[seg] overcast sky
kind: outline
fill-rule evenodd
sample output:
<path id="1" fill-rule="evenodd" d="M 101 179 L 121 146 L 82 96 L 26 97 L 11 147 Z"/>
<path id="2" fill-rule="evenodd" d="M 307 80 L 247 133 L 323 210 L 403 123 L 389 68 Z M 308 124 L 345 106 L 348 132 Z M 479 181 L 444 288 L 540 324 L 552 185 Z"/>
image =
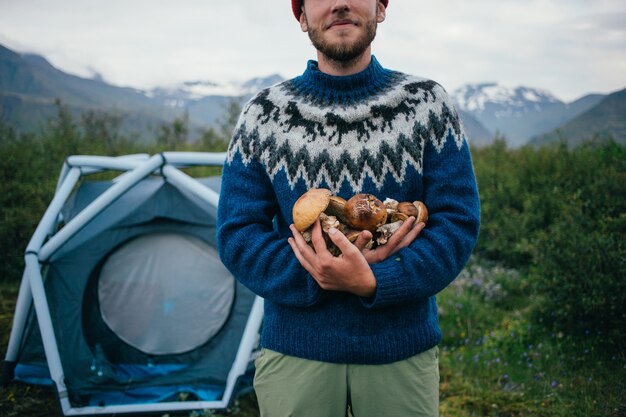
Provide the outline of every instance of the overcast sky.
<path id="1" fill-rule="evenodd" d="M 0 0 L 0 43 L 19 52 L 33 52 L 44 55 L 52 64 L 65 71 L 82 76 L 92 76 L 97 72 L 111 84 L 141 88 L 174 84 L 186 80 L 238 81 L 277 73 L 287 78 L 302 73 L 308 59 L 315 58 L 314 50 L 292 14 L 289 0 Z M 379 27 L 372 51 L 385 67 L 435 79 L 451 92 L 465 83 L 494 82 L 511 87 L 522 85 L 546 89 L 562 100 L 569 101 L 591 92 L 608 93 L 626 88 L 626 0 L 390 0 L 386 20 Z"/>

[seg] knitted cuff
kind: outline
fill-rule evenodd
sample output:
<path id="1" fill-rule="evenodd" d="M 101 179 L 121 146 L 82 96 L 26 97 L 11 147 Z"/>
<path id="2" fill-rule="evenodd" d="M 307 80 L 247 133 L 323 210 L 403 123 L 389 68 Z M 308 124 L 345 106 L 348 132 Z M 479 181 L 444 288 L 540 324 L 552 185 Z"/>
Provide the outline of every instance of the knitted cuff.
<path id="1" fill-rule="evenodd" d="M 409 281 L 405 277 L 406 273 L 403 267 L 402 262 L 401 254 L 397 254 L 383 262 L 370 265 L 375 276 L 377 283 L 376 291 L 373 297 L 365 298 L 361 298 L 363 305 L 367 308 L 377 308 L 404 302 L 412 297 L 414 290 L 411 286 Z"/>

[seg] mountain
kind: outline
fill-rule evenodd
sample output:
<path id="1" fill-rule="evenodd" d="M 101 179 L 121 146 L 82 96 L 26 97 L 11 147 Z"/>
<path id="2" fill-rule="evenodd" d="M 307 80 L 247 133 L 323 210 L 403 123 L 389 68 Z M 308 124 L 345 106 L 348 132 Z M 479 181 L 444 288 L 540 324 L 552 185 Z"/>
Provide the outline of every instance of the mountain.
<path id="1" fill-rule="evenodd" d="M 517 147 L 525 144 L 533 137 L 556 128 L 596 105 L 604 96 L 600 95 L 590 95 L 568 104 L 560 100 L 546 90 L 536 88 L 521 86 L 513 88 L 500 85 L 496 83 L 481 83 L 479 84 L 466 84 L 453 92 L 452 96 L 458 107 L 462 111 L 470 114 L 486 127 L 488 131 L 504 135 L 510 146 Z"/>
<path id="2" fill-rule="evenodd" d="M 274 74 L 269 76 L 254 78 L 243 83 L 232 83 L 221 84 L 211 81 L 202 80 L 188 81 L 169 87 L 160 87 L 144 92 L 146 96 L 156 101 L 161 105 L 172 108 L 184 109 L 188 114 L 190 120 L 202 125 L 212 126 L 218 123 L 222 116 L 224 110 L 231 102 L 235 101 L 241 104 L 262 89 L 284 80 L 280 75 Z"/>
<path id="3" fill-rule="evenodd" d="M 187 115 L 192 138 L 210 127 L 219 127 L 233 103 L 241 105 L 261 89 L 284 80 L 277 74 L 252 79 L 242 83 L 222 83 L 206 80 L 196 80 L 145 90 L 115 86 L 107 83 L 97 74 L 91 79 L 70 75 L 56 68 L 39 55 L 17 53 L 0 45 L 0 119 L 21 131 L 34 131 L 40 129 L 48 118 L 55 116 L 58 110 L 55 103 L 60 100 L 78 120 L 86 111 L 105 111 L 122 117 L 122 131 L 139 135 L 142 140 L 152 140 L 159 126 L 172 124 L 173 119 Z M 515 147 L 528 143 L 539 144 L 552 142 L 561 135 L 576 144 L 597 134 L 605 138 L 609 133 L 617 140 L 622 140 L 626 115 L 624 108 L 624 90 L 608 95 L 590 94 L 570 103 L 564 103 L 546 90 L 522 86 L 513 88 L 493 83 L 465 84 L 451 94 L 471 143 L 475 146 L 483 146 L 491 143 L 496 132 L 504 135 L 510 146 Z"/>
<path id="4" fill-rule="evenodd" d="M 189 118 L 189 129 L 196 133 L 218 124 L 227 106 L 233 101 L 242 102 L 262 88 L 283 80 L 279 75 L 252 79 L 240 84 L 221 84 L 209 81 L 190 81 L 171 87 L 161 87 L 147 91 L 108 84 L 100 76 L 90 79 L 68 74 L 54 67 L 43 56 L 18 53 L 0 45 L 0 119 L 13 126 L 19 131 L 35 131 L 41 128 L 47 119 L 56 115 L 58 100 L 77 118 L 88 110 L 104 111 L 122 116 L 122 130 L 139 135 L 141 139 L 150 140 L 160 125 L 169 124 L 176 118 L 186 113 Z"/>
<path id="5" fill-rule="evenodd" d="M 493 133 L 491 132 L 479 121 L 470 113 L 457 108 L 457 111 L 469 140 L 470 144 L 480 147 L 490 144 L 493 140 Z"/>
<path id="6" fill-rule="evenodd" d="M 561 126 L 555 130 L 535 137 L 530 140 L 530 144 L 539 146 L 554 142 L 564 138 L 570 146 L 575 146 L 593 138 L 604 140 L 610 137 L 617 142 L 622 144 L 626 144 L 626 88 L 603 97 L 599 103 Z"/>
<path id="7" fill-rule="evenodd" d="M 122 128 L 134 132 L 149 132 L 151 128 L 161 123 L 168 123 L 172 118 L 172 112 L 166 110 L 149 99 L 140 90 L 113 86 L 99 79 L 88 79 L 68 74 L 55 68 L 44 58 L 38 55 L 17 53 L 0 45 L 0 117 L 21 131 L 34 131 L 41 127 L 45 120 L 57 113 L 56 103 L 59 99 L 74 115 L 78 116 L 88 110 L 104 110 L 124 116 Z"/>

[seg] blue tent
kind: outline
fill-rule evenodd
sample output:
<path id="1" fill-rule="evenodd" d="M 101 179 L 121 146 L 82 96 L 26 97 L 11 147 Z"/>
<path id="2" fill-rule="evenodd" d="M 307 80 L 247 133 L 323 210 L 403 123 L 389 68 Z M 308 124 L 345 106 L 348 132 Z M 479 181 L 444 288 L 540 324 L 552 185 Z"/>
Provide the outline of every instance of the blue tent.
<path id="1" fill-rule="evenodd" d="M 220 177 L 196 179 L 184 173 L 183 168 L 199 165 L 222 165 L 224 154 L 196 153 L 165 153 L 150 157 L 139 155 L 112 158 L 87 156 L 70 157 L 63 168 L 55 196 L 26 250 L 26 265 L 4 367 L 5 379 L 56 386 L 64 415 L 83 415 L 226 408 L 235 393 L 249 388 L 262 314 L 262 300 L 238 283 L 220 262 L 216 247 L 215 226 Z M 87 181 L 82 177 L 105 171 L 123 171 L 117 178 L 105 181 Z"/>

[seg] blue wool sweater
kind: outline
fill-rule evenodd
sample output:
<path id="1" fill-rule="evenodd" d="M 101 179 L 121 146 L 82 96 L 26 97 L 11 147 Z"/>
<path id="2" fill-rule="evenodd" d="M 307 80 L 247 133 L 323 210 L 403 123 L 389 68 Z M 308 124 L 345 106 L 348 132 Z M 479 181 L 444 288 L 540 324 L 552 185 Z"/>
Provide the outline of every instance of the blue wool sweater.
<path id="1" fill-rule="evenodd" d="M 323 74 L 312 60 L 303 75 L 263 90 L 245 105 L 231 141 L 223 171 L 217 230 L 221 260 L 239 281 L 266 300 L 261 346 L 293 356 L 336 363 L 381 364 L 404 359 L 437 345 L 441 339 L 435 296 L 455 278 L 467 260 L 476 242 L 479 226 L 479 200 L 467 141 L 454 106 L 442 87 L 432 81 L 385 69 L 374 58 L 362 73 L 340 77 Z M 346 199 L 357 193 L 372 193 L 382 200 L 389 197 L 401 201 L 422 200 L 430 210 L 427 226 L 413 243 L 382 262 L 371 265 L 378 286 L 372 298 L 363 298 L 349 293 L 323 290 L 299 263 L 288 243 L 293 204 L 307 189 L 323 187 Z"/>

